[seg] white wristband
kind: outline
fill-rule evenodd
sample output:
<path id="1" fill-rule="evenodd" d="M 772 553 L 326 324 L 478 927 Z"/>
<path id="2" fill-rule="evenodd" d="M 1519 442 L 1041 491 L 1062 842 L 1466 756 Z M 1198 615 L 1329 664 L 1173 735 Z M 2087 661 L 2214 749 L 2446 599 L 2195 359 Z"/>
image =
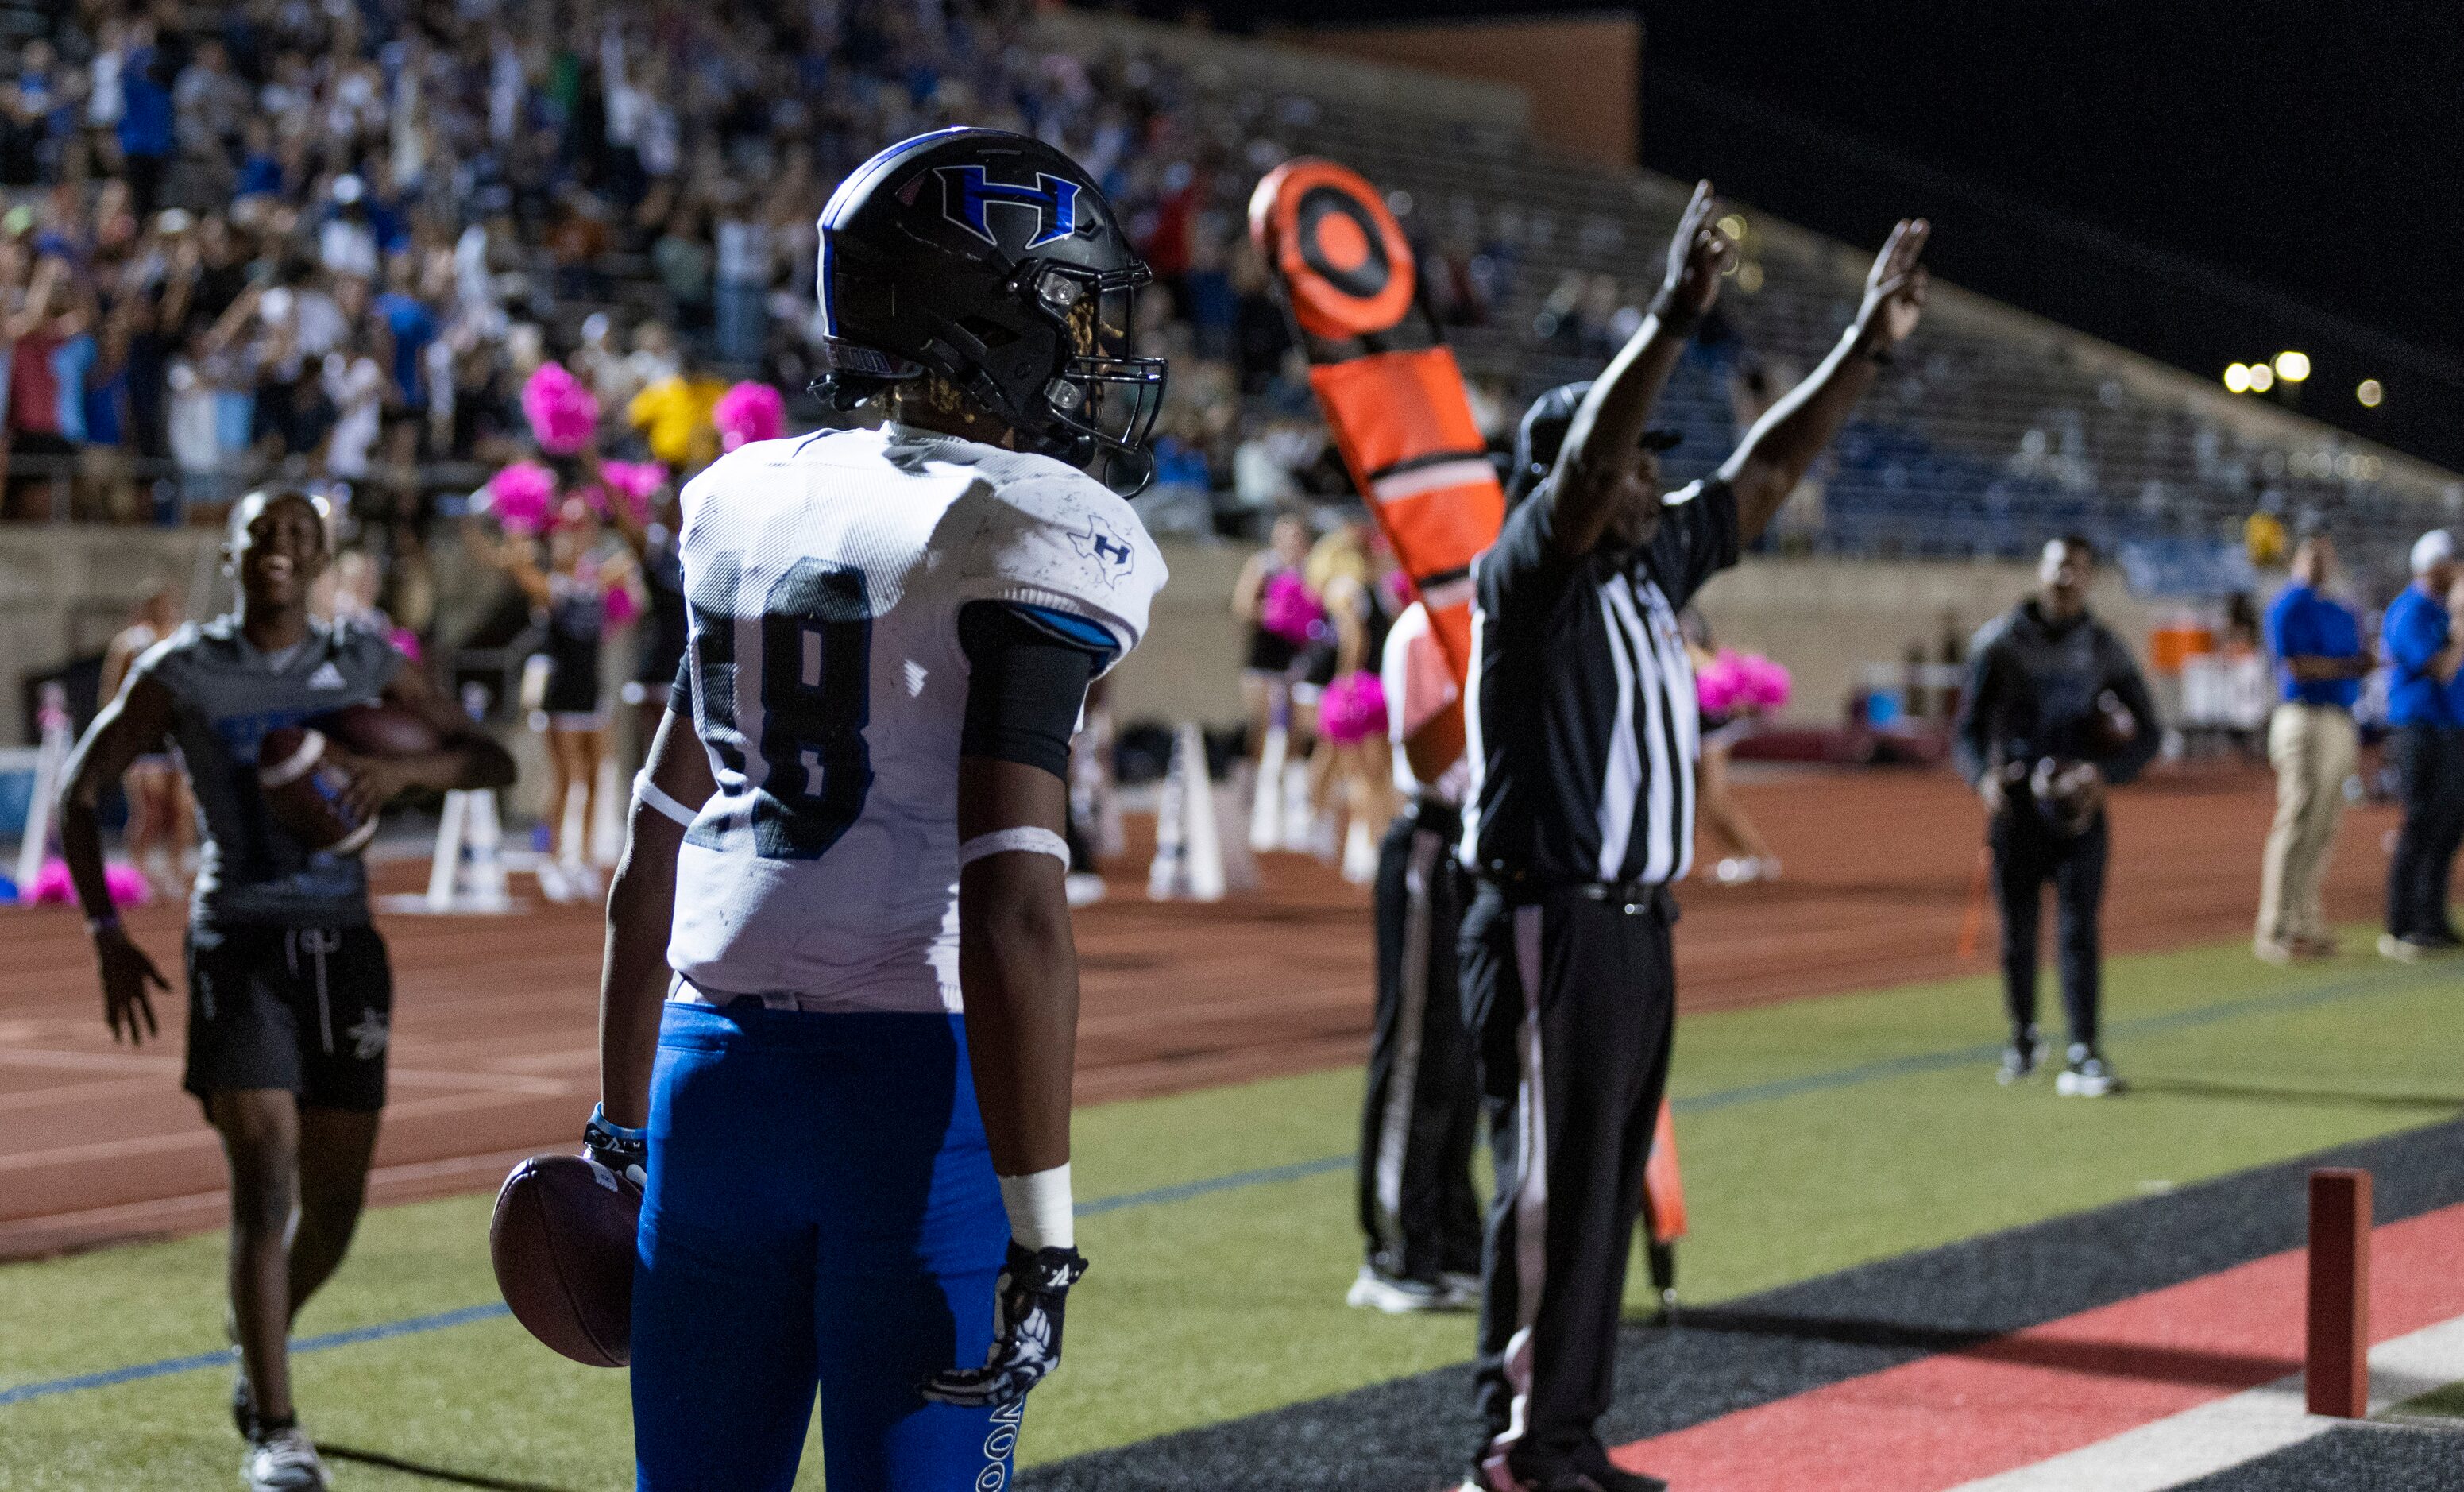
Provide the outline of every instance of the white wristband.
<path id="1" fill-rule="evenodd" d="M 1048 1247 L 1074 1248 L 1074 1230 L 1069 1164 L 1025 1175 L 998 1177 L 1014 1241 L 1031 1251 Z"/>
<path id="2" fill-rule="evenodd" d="M 1071 862 L 1067 841 L 1058 833 L 1037 826 L 1020 826 L 989 832 L 965 842 L 958 846 L 957 861 L 960 867 L 993 854 L 1014 851 L 1048 854 L 1060 860 L 1066 869 Z"/>
<path id="3" fill-rule="evenodd" d="M 696 817 L 695 813 L 660 788 L 651 779 L 645 769 L 634 779 L 634 799 L 639 802 L 680 825 L 690 827 Z"/>

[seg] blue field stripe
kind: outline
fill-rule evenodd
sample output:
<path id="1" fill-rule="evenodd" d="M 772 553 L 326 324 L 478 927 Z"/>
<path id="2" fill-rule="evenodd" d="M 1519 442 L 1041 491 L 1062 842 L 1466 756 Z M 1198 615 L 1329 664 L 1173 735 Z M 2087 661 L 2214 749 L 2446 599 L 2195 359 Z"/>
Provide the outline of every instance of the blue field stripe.
<path id="1" fill-rule="evenodd" d="M 166 1359 L 0 1390 L 0 1407 L 41 1397 L 196 1371 L 230 1367 L 233 1359 L 229 1349 Z M 500 1302 L 294 1340 L 289 1349 L 296 1354 L 409 1335 L 511 1315 L 508 1307 Z"/>
<path id="2" fill-rule="evenodd" d="M 1262 1184 L 1302 1179 L 1351 1167 L 1354 1158 L 1348 1153 L 1322 1157 L 1094 1199 L 1075 1205 L 1075 1216 L 1089 1217 L 1133 1207 L 1176 1202 L 1214 1193 Z"/>
<path id="3" fill-rule="evenodd" d="M 1988 1062 L 1999 1055 L 1998 1044 L 1980 1043 L 1887 1059 L 1674 1099 L 1671 1108 L 1680 1114 L 1706 1112 Z M 2289 1013 L 2355 998 L 2417 989 L 2433 982 L 2431 970 L 2371 975 L 2121 1021 L 2109 1027 L 2110 1034 L 2129 1036 L 2161 1035 L 2251 1017 Z M 1341 1153 L 1090 1199 L 1075 1205 L 1075 1216 L 1093 1217 L 1138 1207 L 1169 1204 L 1252 1186 L 1302 1180 L 1352 1168 L 1355 1157 Z M 0 1390 L 0 1407 L 42 1397 L 230 1365 L 228 1350 L 166 1359 Z M 507 1306 L 498 1302 L 296 1340 L 292 1351 L 308 1352 L 423 1333 L 511 1315 Z"/>

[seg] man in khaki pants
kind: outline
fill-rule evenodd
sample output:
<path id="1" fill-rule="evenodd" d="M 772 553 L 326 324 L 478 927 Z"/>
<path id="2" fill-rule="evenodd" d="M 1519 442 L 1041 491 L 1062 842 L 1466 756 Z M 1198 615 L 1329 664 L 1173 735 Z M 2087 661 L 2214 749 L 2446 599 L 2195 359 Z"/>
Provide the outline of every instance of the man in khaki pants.
<path id="1" fill-rule="evenodd" d="M 2291 562 L 2292 582 L 2274 601 L 2266 618 L 2266 637 L 2281 681 L 2281 701 L 2273 712 L 2268 735 L 2269 758 L 2277 776 L 2277 805 L 2266 850 L 2254 952 L 2260 958 L 2278 964 L 2332 954 L 2336 949 L 2321 909 L 2321 889 L 2344 801 L 2344 783 L 2355 769 L 2359 741 L 2351 713 L 2361 679 L 2373 665 L 2362 648 L 2355 611 L 2326 593 L 2336 559 L 2331 538 L 2317 533 L 2298 545 Z"/>

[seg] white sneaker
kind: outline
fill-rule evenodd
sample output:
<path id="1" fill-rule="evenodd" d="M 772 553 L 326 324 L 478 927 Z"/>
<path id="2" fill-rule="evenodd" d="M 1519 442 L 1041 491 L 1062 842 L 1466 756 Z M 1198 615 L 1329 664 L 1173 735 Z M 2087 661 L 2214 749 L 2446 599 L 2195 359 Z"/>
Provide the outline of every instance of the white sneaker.
<path id="1" fill-rule="evenodd" d="M 542 858 L 535 867 L 535 874 L 542 897 L 551 904 L 566 904 L 576 899 L 561 866 L 552 859 Z"/>
<path id="2" fill-rule="evenodd" d="M 241 1473 L 242 1484 L 252 1492 L 319 1492 L 330 1486 L 327 1472 L 307 1436 L 296 1425 L 267 1433 L 253 1442 L 244 1459 Z"/>
<path id="3" fill-rule="evenodd" d="M 1375 1309 L 1391 1315 L 1461 1309 L 1467 1304 L 1455 1290 L 1443 1284 L 1385 1275 L 1371 1265 L 1364 1265 L 1347 1293 L 1346 1304 L 1352 1307 Z"/>
<path id="4" fill-rule="evenodd" d="M 1067 905 L 1074 909 L 1092 905 L 1103 901 L 1107 894 L 1107 885 L 1102 876 L 1089 872 L 1074 872 L 1065 876 L 1065 889 Z"/>
<path id="5" fill-rule="evenodd" d="M 2120 1088 L 2120 1081 L 2101 1055 L 2086 1046 L 2075 1043 L 2069 1048 L 2067 1067 L 2057 1077 L 2056 1093 L 2063 1097 L 2104 1097 Z"/>
<path id="6" fill-rule="evenodd" d="M 1775 857 L 1754 857 L 1749 856 L 1722 859 L 1713 870 L 1717 883 L 1726 886 L 1741 885 L 1763 881 L 1773 881 L 1779 878 L 1781 867 Z"/>

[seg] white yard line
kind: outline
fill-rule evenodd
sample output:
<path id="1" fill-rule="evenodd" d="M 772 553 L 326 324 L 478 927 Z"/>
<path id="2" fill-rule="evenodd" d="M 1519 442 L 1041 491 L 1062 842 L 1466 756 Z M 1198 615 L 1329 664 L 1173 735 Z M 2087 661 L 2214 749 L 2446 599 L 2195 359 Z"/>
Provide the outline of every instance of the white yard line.
<path id="1" fill-rule="evenodd" d="M 2158 1492 L 2251 1460 L 2353 1421 L 2306 1415 L 2300 1375 L 2297 1374 L 2162 1419 L 2045 1461 L 1965 1484 L 1954 1492 L 2071 1492 L 2089 1486 L 2101 1492 Z M 2370 1408 L 2372 1414 L 2448 1383 L 2464 1380 L 2464 1317 L 2380 1344 L 2370 1351 Z"/>

